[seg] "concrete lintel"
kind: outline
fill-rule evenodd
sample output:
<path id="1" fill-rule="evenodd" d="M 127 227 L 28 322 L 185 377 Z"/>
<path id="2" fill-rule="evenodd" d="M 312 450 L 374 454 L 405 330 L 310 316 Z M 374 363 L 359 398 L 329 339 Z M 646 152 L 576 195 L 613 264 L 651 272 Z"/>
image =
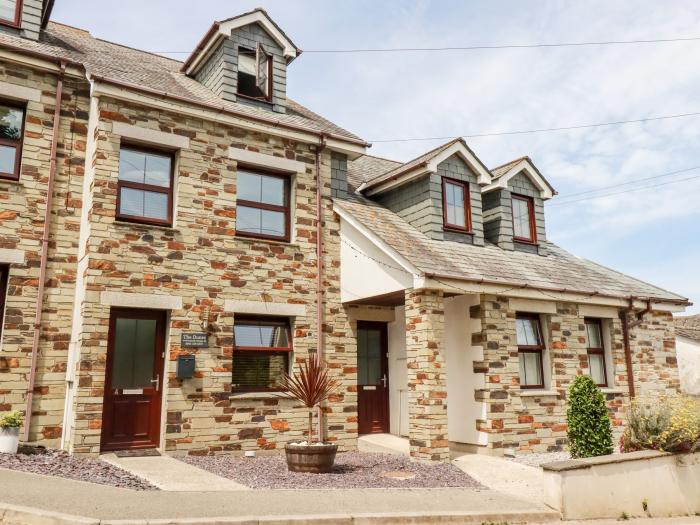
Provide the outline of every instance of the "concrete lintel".
<path id="1" fill-rule="evenodd" d="M 24 264 L 25 260 L 25 252 L 21 250 L 7 249 L 0 249 L 0 263 L 9 264 Z"/>
<path id="2" fill-rule="evenodd" d="M 368 321 L 391 322 L 395 321 L 395 308 L 386 308 L 382 307 L 380 308 L 365 306 L 355 306 L 353 305 L 348 308 L 347 312 L 350 319 L 360 321 Z"/>
<path id="3" fill-rule="evenodd" d="M 587 305 L 583 304 L 579 306 L 579 315 L 583 317 L 606 318 L 617 318 L 620 310 L 614 307 L 610 307 L 595 305 Z"/>
<path id="4" fill-rule="evenodd" d="M 13 99 L 25 101 L 37 102 L 41 102 L 41 90 L 24 86 L 3 82 L 0 86 L 0 96 Z"/>
<path id="5" fill-rule="evenodd" d="M 102 292 L 100 299 L 101 303 L 106 306 L 153 309 L 164 310 L 178 310 L 182 309 L 182 298 L 178 296 L 117 292 Z"/>
<path id="6" fill-rule="evenodd" d="M 168 133 L 157 130 L 150 129 L 121 122 L 112 122 L 112 132 L 124 138 L 130 139 L 138 142 L 178 149 L 188 149 L 190 144 L 190 138 L 172 133 Z"/>
<path id="7" fill-rule="evenodd" d="M 515 311 L 524 312 L 546 314 L 556 314 L 557 310 L 555 301 L 537 300 L 515 298 L 509 298 L 510 305 L 510 309 Z"/>
<path id="8" fill-rule="evenodd" d="M 229 158 L 241 163 L 257 167 L 293 173 L 304 173 L 306 169 L 306 164 L 302 162 L 271 155 L 251 151 L 233 147 L 229 147 Z"/>
<path id="9" fill-rule="evenodd" d="M 307 306 L 303 304 L 256 301 L 234 300 L 226 300 L 224 306 L 225 311 L 236 313 L 264 315 L 271 315 L 295 317 L 306 315 Z"/>

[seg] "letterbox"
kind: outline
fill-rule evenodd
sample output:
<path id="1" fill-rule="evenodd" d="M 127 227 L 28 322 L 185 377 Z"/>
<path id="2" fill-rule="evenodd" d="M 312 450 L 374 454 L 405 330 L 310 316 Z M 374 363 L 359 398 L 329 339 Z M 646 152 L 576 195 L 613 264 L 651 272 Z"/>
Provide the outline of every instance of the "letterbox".
<path id="1" fill-rule="evenodd" d="M 195 356 L 190 354 L 191 355 L 179 355 L 177 359 L 177 378 L 182 379 L 188 379 L 193 377 L 195 369 Z"/>

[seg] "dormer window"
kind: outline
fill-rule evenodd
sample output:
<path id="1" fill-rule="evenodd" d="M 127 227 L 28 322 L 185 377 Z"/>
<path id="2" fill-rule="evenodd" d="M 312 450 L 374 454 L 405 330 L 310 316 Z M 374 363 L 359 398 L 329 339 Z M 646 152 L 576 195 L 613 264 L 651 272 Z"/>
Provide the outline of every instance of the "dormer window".
<path id="1" fill-rule="evenodd" d="M 445 178 L 442 179 L 443 202 L 443 222 L 445 230 L 453 230 L 470 233 L 471 231 L 471 215 L 469 193 L 469 184 L 466 182 Z"/>
<path id="2" fill-rule="evenodd" d="M 239 47 L 238 66 L 238 85 L 237 90 L 238 94 L 243 96 L 267 101 L 271 101 L 272 85 L 272 61 L 271 57 L 265 50 L 262 44 L 258 44 L 256 50 Z"/>
<path id="3" fill-rule="evenodd" d="M 20 17 L 22 4 L 21 0 L 0 0 L 0 24 L 6 25 L 10 25 L 18 28 L 20 24 Z"/>
<path id="4" fill-rule="evenodd" d="M 534 203 L 531 197 L 514 194 L 512 194 L 512 208 L 513 230 L 513 237 L 515 241 L 533 244 L 537 242 L 536 226 L 534 210 Z"/>

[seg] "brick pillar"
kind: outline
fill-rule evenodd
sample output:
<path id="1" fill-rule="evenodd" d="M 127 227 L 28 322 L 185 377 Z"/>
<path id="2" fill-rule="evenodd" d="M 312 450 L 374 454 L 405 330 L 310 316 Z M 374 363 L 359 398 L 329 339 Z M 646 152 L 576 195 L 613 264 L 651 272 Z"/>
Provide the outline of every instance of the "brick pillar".
<path id="1" fill-rule="evenodd" d="M 449 461 L 449 447 L 447 429 L 447 379 L 444 358 L 444 300 L 442 291 L 419 291 L 407 290 L 405 297 L 406 319 L 406 343 L 409 401 L 409 426 L 410 454 L 412 459 L 422 461 Z"/>

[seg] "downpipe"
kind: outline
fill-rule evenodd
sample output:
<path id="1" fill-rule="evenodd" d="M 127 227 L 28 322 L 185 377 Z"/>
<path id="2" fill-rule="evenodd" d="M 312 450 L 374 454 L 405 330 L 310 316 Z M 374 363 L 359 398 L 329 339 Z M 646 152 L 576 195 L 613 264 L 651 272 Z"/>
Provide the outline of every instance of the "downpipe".
<path id="1" fill-rule="evenodd" d="M 316 269 L 317 277 L 316 290 L 317 316 L 316 320 L 317 340 L 317 356 L 320 362 L 323 362 L 323 308 L 324 304 L 323 299 L 323 234 L 322 227 L 323 223 L 322 196 L 321 153 L 326 145 L 326 136 L 322 133 L 319 137 L 319 143 L 316 148 L 315 155 L 316 181 L 316 256 L 317 260 Z M 324 442 L 323 417 L 323 402 L 318 406 L 318 438 L 319 442 Z"/>
<path id="2" fill-rule="evenodd" d="M 629 297 L 629 307 L 621 311 L 619 315 L 622 323 L 623 340 L 627 374 L 628 388 L 630 399 L 633 399 L 636 395 L 636 391 L 634 382 L 633 363 L 630 340 L 630 330 L 642 323 L 644 316 L 652 311 L 651 299 L 647 299 L 645 310 L 638 311 L 633 307 L 635 297 Z M 635 320 L 630 322 L 630 314 L 635 315 Z"/>
<path id="3" fill-rule="evenodd" d="M 47 188 L 46 207 L 44 215 L 44 226 L 43 230 L 37 298 L 36 310 L 34 324 L 34 333 L 32 346 L 30 370 L 26 395 L 25 420 L 22 441 L 28 441 L 33 407 L 33 398 L 36 376 L 41 328 L 41 322 L 44 300 L 46 273 L 47 269 L 51 213 L 53 201 L 53 193 L 57 161 L 57 146 L 60 121 L 60 116 L 64 77 L 66 68 L 66 62 L 61 60 L 60 71 L 57 82 L 50 159 L 49 176 Z"/>

